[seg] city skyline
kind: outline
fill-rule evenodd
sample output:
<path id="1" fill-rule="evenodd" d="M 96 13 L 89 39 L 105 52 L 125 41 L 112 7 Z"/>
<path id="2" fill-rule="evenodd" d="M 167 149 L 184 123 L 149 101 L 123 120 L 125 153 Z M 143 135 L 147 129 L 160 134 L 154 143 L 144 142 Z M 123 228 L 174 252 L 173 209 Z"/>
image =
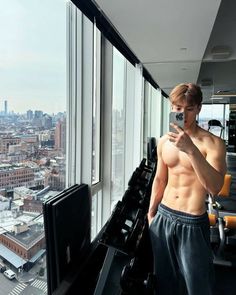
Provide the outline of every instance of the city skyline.
<path id="1" fill-rule="evenodd" d="M 11 114 L 13 113 L 15 114 L 26 115 L 28 111 L 32 111 L 34 113 L 36 111 L 41 111 L 46 114 L 50 115 L 54 115 L 60 113 L 65 113 L 66 111 L 66 109 L 59 111 L 61 110 L 54 112 L 48 112 L 48 110 L 44 110 L 36 107 L 35 105 L 31 108 L 28 106 L 24 106 L 28 109 L 23 110 L 23 106 L 22 109 L 22 110 L 20 113 L 19 111 L 12 108 L 10 107 L 9 109 L 9 105 L 7 100 L 3 99 L 2 100 L 0 96 L 0 114 L 2 113 L 2 114 L 6 113 L 5 110 L 5 102 L 7 101 L 7 114 Z"/>
<path id="2" fill-rule="evenodd" d="M 25 113 L 28 109 L 41 110 L 48 113 L 53 113 L 64 112 L 66 109 L 66 0 L 36 0 L 32 1 L 24 0 L 18 0 L 6 1 L 0 0 L 1 5 L 0 20 L 0 110 L 2 109 L 2 105 L 1 101 L 8 100 L 8 112 L 14 111 L 20 113 Z"/>

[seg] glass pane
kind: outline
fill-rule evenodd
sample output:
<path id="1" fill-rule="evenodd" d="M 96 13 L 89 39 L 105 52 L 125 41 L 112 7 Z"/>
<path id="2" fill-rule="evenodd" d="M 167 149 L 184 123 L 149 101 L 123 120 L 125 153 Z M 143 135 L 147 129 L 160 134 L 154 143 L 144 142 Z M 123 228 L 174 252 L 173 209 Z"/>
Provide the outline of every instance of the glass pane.
<path id="1" fill-rule="evenodd" d="M 21 293 L 34 294 L 45 294 L 47 289 L 44 228 L 42 212 L 42 201 L 65 188 L 65 178 L 66 118 L 66 35 L 66 4 L 64 0 L 50 1 L 46 0 L 36 1 L 13 1 L 1 1 L 0 20 L 0 79 L 1 83 L 0 96 L 0 232 L 0 263 L 15 273 L 16 278 L 11 281 L 0 275 L 0 294 L 16 294 L 21 288 Z"/>
<path id="2" fill-rule="evenodd" d="M 144 143 L 143 148 L 143 156 L 146 157 L 147 157 L 147 139 L 150 135 L 150 119 L 149 121 L 150 115 L 150 88 L 151 88 L 150 84 L 146 81 L 145 80 L 144 89 L 144 112 L 143 119 L 144 125 L 143 123 L 144 128 L 143 135 L 144 135 L 143 142 Z"/>
<path id="3" fill-rule="evenodd" d="M 101 34 L 99 30 L 94 26 L 95 30 L 94 31 L 94 82 L 93 105 L 93 130 L 92 153 L 93 157 L 92 162 L 92 183 L 94 184 L 100 181 L 100 131 L 101 130 L 100 126 L 101 122 L 100 117 L 100 93 L 101 71 L 100 73 L 101 65 Z"/>
<path id="4" fill-rule="evenodd" d="M 93 240 L 101 229 L 101 225 L 100 222 L 101 218 L 101 214 L 99 209 L 101 204 L 102 196 L 102 191 L 100 190 L 92 196 L 91 221 L 91 240 Z"/>
<path id="5" fill-rule="evenodd" d="M 116 203 L 122 196 L 124 192 L 124 138 L 125 136 L 124 132 L 125 128 L 125 120 L 124 97 L 124 92 L 125 70 L 125 60 L 123 56 L 114 48 L 113 55 L 113 77 L 112 116 L 112 181 L 111 206 L 113 207 Z"/>
<path id="6" fill-rule="evenodd" d="M 220 137 L 227 141 L 228 139 L 228 131 L 227 122 L 229 119 L 229 105 L 219 104 L 203 104 L 202 107 L 201 111 L 198 118 L 199 126 L 207 130 L 208 130 L 209 126 L 208 124 L 210 120 L 216 120 L 220 122 L 221 126 L 210 126 L 210 127 L 209 131 L 217 136 L 222 136 Z"/>

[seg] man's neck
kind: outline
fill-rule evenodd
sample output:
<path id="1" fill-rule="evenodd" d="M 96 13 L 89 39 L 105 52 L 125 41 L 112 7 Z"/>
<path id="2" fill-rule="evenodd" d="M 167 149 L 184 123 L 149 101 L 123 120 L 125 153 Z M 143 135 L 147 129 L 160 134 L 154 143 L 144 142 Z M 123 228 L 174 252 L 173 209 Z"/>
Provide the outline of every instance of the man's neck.
<path id="1" fill-rule="evenodd" d="M 184 129 L 185 132 L 192 138 L 196 138 L 198 136 L 199 126 L 196 124 L 195 124 L 191 126 L 187 129 Z"/>

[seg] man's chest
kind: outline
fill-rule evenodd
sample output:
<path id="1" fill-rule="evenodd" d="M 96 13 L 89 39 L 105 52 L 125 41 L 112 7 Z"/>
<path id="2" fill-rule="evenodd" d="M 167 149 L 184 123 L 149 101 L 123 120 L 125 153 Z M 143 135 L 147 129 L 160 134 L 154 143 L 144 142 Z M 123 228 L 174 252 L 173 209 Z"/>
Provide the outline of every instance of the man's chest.
<path id="1" fill-rule="evenodd" d="M 192 166 L 190 160 L 188 156 L 185 152 L 180 151 L 174 144 L 167 140 L 164 144 L 163 146 L 162 153 L 162 159 L 166 165 L 170 168 L 172 168 L 176 166 L 180 166 L 187 169 L 192 169 Z M 202 144 L 198 142 L 194 142 L 194 143 L 202 154 L 203 154 L 204 158 L 206 155 L 206 153 Z"/>

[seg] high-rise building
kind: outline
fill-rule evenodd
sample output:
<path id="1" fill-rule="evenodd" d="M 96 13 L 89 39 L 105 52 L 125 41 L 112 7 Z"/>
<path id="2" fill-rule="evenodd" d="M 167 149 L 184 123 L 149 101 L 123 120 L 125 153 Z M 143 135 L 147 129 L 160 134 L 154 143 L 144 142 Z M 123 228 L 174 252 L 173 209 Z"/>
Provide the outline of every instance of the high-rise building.
<path id="1" fill-rule="evenodd" d="M 5 154 L 7 154 L 9 151 L 9 146 L 14 145 L 18 145 L 20 143 L 21 139 L 18 137 L 12 137 L 8 136 L 10 137 L 4 137 L 0 138 L 0 153 Z"/>
<path id="2" fill-rule="evenodd" d="M 32 110 L 28 110 L 27 113 L 27 120 L 32 120 L 33 118 L 33 111 Z"/>
<path id="3" fill-rule="evenodd" d="M 37 118 L 42 118 L 43 116 L 43 112 L 39 110 L 35 110 L 34 117 Z"/>
<path id="4" fill-rule="evenodd" d="M 42 118 L 42 126 L 46 129 L 51 129 L 52 127 L 52 117 L 46 114 L 44 114 Z"/>
<path id="5" fill-rule="evenodd" d="M 42 122 L 43 112 L 39 110 L 35 110 L 34 115 L 33 124 L 38 127 L 42 127 Z"/>
<path id="6" fill-rule="evenodd" d="M 7 100 L 5 100 L 4 103 L 4 115 L 7 115 L 8 111 Z"/>
<path id="7" fill-rule="evenodd" d="M 8 164 L 1 164 L 0 167 L 0 188 L 3 188 L 9 191 L 13 190 L 16 187 L 23 186 L 30 187 L 34 187 L 35 185 L 35 176 L 34 169 L 30 167 L 18 166 L 16 166 Z"/>
<path id="8" fill-rule="evenodd" d="M 55 134 L 55 148 L 58 149 L 62 150 L 64 153 L 66 150 L 66 120 L 65 118 L 63 119 L 58 121 L 56 125 Z"/>

